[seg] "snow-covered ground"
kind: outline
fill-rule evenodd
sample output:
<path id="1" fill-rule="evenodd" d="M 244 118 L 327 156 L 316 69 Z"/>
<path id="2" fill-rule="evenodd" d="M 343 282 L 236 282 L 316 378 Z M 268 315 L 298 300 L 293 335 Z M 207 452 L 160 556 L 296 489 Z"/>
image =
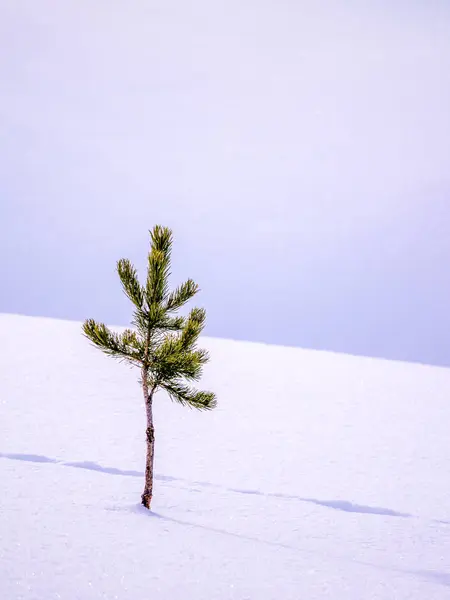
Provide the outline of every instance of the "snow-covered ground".
<path id="1" fill-rule="evenodd" d="M 138 506 L 143 483 L 145 417 L 137 373 L 101 355 L 80 335 L 80 324 L 0 314 L 2 356 L 0 362 L 0 598 L 6 600 L 144 600 L 153 599 L 320 600 L 438 600 L 450 597 L 450 370 L 325 353 L 205 338 L 212 357 L 202 384 L 218 393 L 219 407 L 211 413 L 198 413 L 172 404 L 162 394 L 156 401 L 156 487 L 152 514 Z"/>

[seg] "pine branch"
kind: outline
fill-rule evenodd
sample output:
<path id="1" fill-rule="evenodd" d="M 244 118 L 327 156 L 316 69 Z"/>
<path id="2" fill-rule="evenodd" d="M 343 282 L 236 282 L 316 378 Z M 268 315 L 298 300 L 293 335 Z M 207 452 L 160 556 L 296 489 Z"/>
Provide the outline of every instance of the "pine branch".
<path id="1" fill-rule="evenodd" d="M 122 285 L 124 291 L 127 296 L 134 305 L 139 308 L 142 308 L 144 300 L 144 291 L 139 282 L 136 269 L 128 259 L 120 259 L 117 264 L 117 269 Z"/>
<path id="2" fill-rule="evenodd" d="M 168 294 L 168 279 L 170 275 L 170 259 L 160 251 L 152 249 L 148 257 L 148 272 L 146 288 L 146 297 L 148 306 L 155 304 L 161 304 L 166 298 Z"/>
<path id="3" fill-rule="evenodd" d="M 140 365 L 142 360 L 142 350 L 137 337 L 135 333 L 130 330 L 126 330 L 123 334 L 118 334 L 110 330 L 102 323 L 98 323 L 92 319 L 87 319 L 83 325 L 83 333 L 93 344 L 101 349 L 106 354 L 120 360 L 125 360 L 133 364 Z"/>
<path id="4" fill-rule="evenodd" d="M 166 305 L 166 310 L 171 311 L 175 311 L 182 307 L 186 303 L 199 291 L 199 287 L 192 279 L 188 279 L 187 281 L 180 286 L 173 292 L 169 296 Z"/>
<path id="5" fill-rule="evenodd" d="M 211 410 L 216 407 L 217 403 L 215 394 L 211 392 L 199 391 L 181 383 L 179 381 L 173 380 L 174 381 L 164 383 L 161 386 L 168 394 L 172 401 L 177 402 L 183 405 L 200 410 Z"/>
<path id="6" fill-rule="evenodd" d="M 155 225 L 150 232 L 152 246 L 157 250 L 162 252 L 170 257 L 173 241 L 173 236 L 172 232 L 170 228 L 159 225 Z"/>
<path id="7" fill-rule="evenodd" d="M 129 329 L 125 329 L 119 336 L 119 342 L 121 346 L 126 352 L 131 353 L 135 356 L 139 357 L 140 360 L 142 360 L 144 355 L 144 346 L 141 338 L 137 335 L 135 331 Z"/>
<path id="8" fill-rule="evenodd" d="M 208 352 L 204 350 L 184 351 L 181 345 L 179 337 L 171 335 L 166 337 L 152 353 L 151 364 L 151 368 L 155 373 L 157 381 L 162 382 L 182 377 L 189 381 L 197 381 L 200 379 L 204 365 L 208 362 L 209 358 Z"/>
<path id="9" fill-rule="evenodd" d="M 190 312 L 183 328 L 180 339 L 182 348 L 186 350 L 193 349 L 204 327 L 206 316 L 205 310 L 200 308 L 193 308 Z"/>
<path id="10" fill-rule="evenodd" d="M 178 332 L 182 330 L 185 324 L 185 318 L 182 316 L 178 316 L 176 317 L 166 317 L 161 324 L 161 328 L 167 331 L 174 332 Z"/>
<path id="11" fill-rule="evenodd" d="M 146 288 L 146 298 L 148 306 L 155 304 L 159 304 L 166 300 L 168 295 L 168 279 L 170 275 L 171 254 L 172 242 L 172 231 L 168 228 L 159 226 L 155 226 L 150 233 L 151 237 L 151 249 L 148 255 L 148 270 Z"/>
<path id="12" fill-rule="evenodd" d="M 185 322 L 185 318 L 181 316 L 173 317 L 167 317 L 163 309 L 155 309 L 151 311 L 136 311 L 133 316 L 132 324 L 144 337 L 148 329 L 149 321 L 152 329 L 155 333 L 160 331 L 165 332 L 179 332 L 183 329 Z"/>

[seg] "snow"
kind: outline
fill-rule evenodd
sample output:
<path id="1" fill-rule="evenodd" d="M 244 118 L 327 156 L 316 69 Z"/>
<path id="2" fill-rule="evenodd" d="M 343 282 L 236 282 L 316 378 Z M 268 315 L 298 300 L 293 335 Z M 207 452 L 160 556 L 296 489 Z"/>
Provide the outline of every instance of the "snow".
<path id="1" fill-rule="evenodd" d="M 138 506 L 143 484 L 145 414 L 136 372 L 101 355 L 81 336 L 79 323 L 0 314 L 3 354 L 0 363 L 0 480 L 4 483 L 0 501 L 0 598 L 7 600 L 142 600 L 153 599 L 364 600 L 448 599 L 450 591 L 450 489 L 447 482 L 450 460 L 450 369 L 208 338 L 202 340 L 213 356 L 201 385 L 218 393 L 219 407 L 211 413 L 199 413 L 172 404 L 164 395 L 158 396 L 155 411 L 157 475 L 152 513 Z"/>

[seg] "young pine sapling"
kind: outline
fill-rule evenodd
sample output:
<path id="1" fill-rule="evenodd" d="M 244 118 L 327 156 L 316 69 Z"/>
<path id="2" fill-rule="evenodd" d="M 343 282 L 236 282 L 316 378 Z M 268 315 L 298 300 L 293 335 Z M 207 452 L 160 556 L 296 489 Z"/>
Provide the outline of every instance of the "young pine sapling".
<path id="1" fill-rule="evenodd" d="M 204 309 L 194 308 L 184 317 L 176 314 L 199 290 L 197 284 L 190 279 L 173 291 L 169 291 L 168 282 L 170 274 L 171 254 L 173 239 L 171 230 L 165 227 L 155 226 L 151 232 L 151 246 L 148 255 L 147 275 L 145 285 L 140 284 L 135 268 L 129 260 L 123 259 L 117 262 L 117 270 L 124 292 L 134 306 L 132 328 L 119 334 L 112 331 L 102 323 L 89 319 L 83 324 L 84 335 L 106 354 L 140 368 L 142 390 L 145 402 L 147 423 L 146 433 L 147 449 L 144 490 L 141 499 L 143 505 L 150 510 L 153 492 L 153 472 L 155 440 L 153 418 L 153 401 L 155 393 L 160 389 L 165 390 L 171 399 L 183 405 L 209 411 L 216 406 L 215 393 L 196 390 L 189 384 L 200 379 L 203 367 L 209 360 L 208 352 L 197 347 L 197 342 L 205 324 L 206 314 Z"/>

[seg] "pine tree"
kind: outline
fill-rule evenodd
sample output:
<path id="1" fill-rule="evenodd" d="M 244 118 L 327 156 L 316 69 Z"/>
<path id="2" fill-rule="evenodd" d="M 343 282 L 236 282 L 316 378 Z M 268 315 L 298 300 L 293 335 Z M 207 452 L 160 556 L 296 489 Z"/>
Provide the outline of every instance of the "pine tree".
<path id="1" fill-rule="evenodd" d="M 124 292 L 134 306 L 132 329 L 128 329 L 119 335 L 102 324 L 88 318 L 83 325 L 84 335 L 96 346 L 108 355 L 138 367 L 141 374 L 141 384 L 145 402 L 147 422 L 146 434 L 147 450 L 144 490 L 141 499 L 143 506 L 150 508 L 153 491 L 154 435 L 153 412 L 153 399 L 157 390 L 165 390 L 172 401 L 201 410 L 208 410 L 215 407 L 216 399 L 214 393 L 196 390 L 189 384 L 200 379 L 203 367 L 209 360 L 208 352 L 197 347 L 197 342 L 205 324 L 206 314 L 204 309 L 194 308 L 184 317 L 176 314 L 199 290 L 197 284 L 190 279 L 173 291 L 169 291 L 168 282 L 170 274 L 171 254 L 173 238 L 171 230 L 165 227 L 155 226 L 151 232 L 151 245 L 148 257 L 147 278 L 144 286 L 139 281 L 136 270 L 128 259 L 120 259 L 117 264 L 117 270 Z"/>

